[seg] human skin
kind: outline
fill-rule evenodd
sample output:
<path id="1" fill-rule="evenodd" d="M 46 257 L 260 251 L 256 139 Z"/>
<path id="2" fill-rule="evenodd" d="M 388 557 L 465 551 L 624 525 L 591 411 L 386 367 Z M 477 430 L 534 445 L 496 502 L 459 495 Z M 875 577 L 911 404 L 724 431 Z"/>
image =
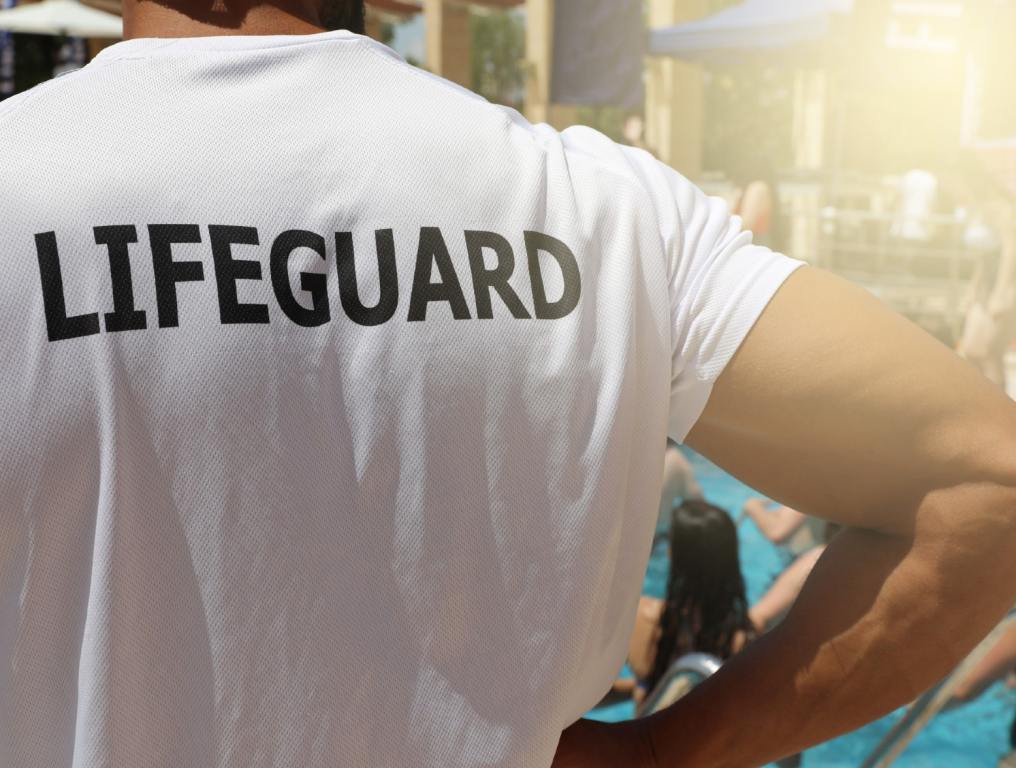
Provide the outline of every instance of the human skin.
<path id="1" fill-rule="evenodd" d="M 152 1 L 124 0 L 122 5 L 124 39 L 140 37 L 189 37 L 206 35 L 309 34 L 325 31 L 320 19 L 320 3 L 313 0 L 274 0 L 270 3 L 256 3 L 249 0 L 238 2 L 231 0 L 172 0 L 172 7 Z"/>
<path id="2" fill-rule="evenodd" d="M 693 468 L 683 454 L 675 447 L 668 447 L 665 452 L 663 482 L 658 520 L 669 521 L 669 515 L 675 504 L 680 500 L 702 499 L 702 493 L 701 488 L 695 476 Z"/>
<path id="3" fill-rule="evenodd" d="M 1001 617 L 1016 599 L 1016 404 L 941 345 L 855 287 L 807 267 L 794 274 L 780 290 L 714 388 L 704 414 L 688 438 L 688 444 L 765 494 L 797 509 L 849 526 L 827 549 L 786 620 L 670 709 L 645 720 L 612 726 L 580 721 L 564 732 L 553 768 L 697 766 L 720 768 L 761 765 L 857 727 L 901 705 L 943 676 Z M 230 2 L 174 2 L 174 7 L 127 0 L 123 4 L 125 38 L 220 34 L 304 34 L 324 31 L 313 0 L 254 5 Z"/>
<path id="4" fill-rule="evenodd" d="M 763 596 L 749 611 L 749 618 L 758 633 L 764 632 L 789 610 L 824 550 L 826 546 L 820 545 L 802 554 L 782 572 Z"/>
<path id="5" fill-rule="evenodd" d="M 635 623 L 629 642 L 628 662 L 636 678 L 645 680 L 651 673 L 655 660 L 660 634 L 660 625 L 666 601 L 647 596 L 641 596 Z M 635 686 L 635 680 L 631 678 L 621 678 L 615 683 L 614 691 L 619 693 L 623 692 L 631 694 L 636 704 L 640 703 L 645 692 Z M 733 652 L 738 653 L 749 640 L 745 632 L 740 631 L 735 634 L 732 645 Z"/>
<path id="6" fill-rule="evenodd" d="M 1016 212 L 1011 201 L 1002 198 L 979 203 L 977 207 L 999 237 L 1001 246 L 999 263 L 986 301 L 982 307 L 976 298 L 985 279 L 984 261 L 978 263 L 964 303 L 969 305 L 963 334 L 958 345 L 958 353 L 978 366 L 984 375 L 1000 386 L 1006 386 L 1004 357 L 1010 343 L 1016 336 Z"/>
<path id="7" fill-rule="evenodd" d="M 780 506 L 774 509 L 769 509 L 764 499 L 749 499 L 743 507 L 743 513 L 752 519 L 765 537 L 771 542 L 778 544 L 782 544 L 789 540 L 806 522 L 807 516 L 798 511 L 786 506 Z"/>
<path id="8" fill-rule="evenodd" d="M 942 678 L 992 629 L 1016 600 L 1016 404 L 943 345 L 848 282 L 805 267 L 786 281 L 715 385 L 707 408 L 687 440 L 692 447 L 769 497 L 847 527 L 827 547 L 786 618 L 672 708 L 626 727 L 581 723 L 563 738 L 555 767 L 610 768 L 614 766 L 733 768 L 763 765 L 855 729 L 908 702 Z M 603 746 L 613 738 L 628 745 L 626 760 L 618 760 Z"/>
<path id="9" fill-rule="evenodd" d="M 745 229 L 758 233 L 769 226 L 773 207 L 773 193 L 765 182 L 756 180 L 749 183 L 742 194 L 740 204 L 740 214 Z"/>

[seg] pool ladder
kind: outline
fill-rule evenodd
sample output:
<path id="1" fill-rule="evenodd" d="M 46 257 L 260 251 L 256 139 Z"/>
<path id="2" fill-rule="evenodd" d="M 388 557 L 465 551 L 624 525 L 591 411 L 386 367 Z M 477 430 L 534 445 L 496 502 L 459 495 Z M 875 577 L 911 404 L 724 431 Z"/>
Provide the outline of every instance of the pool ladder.
<path id="1" fill-rule="evenodd" d="M 636 716 L 641 717 L 653 714 L 671 705 L 688 692 L 720 669 L 722 662 L 717 657 L 703 653 L 691 653 L 679 657 L 668 669 L 664 676 L 637 709 Z"/>
<path id="2" fill-rule="evenodd" d="M 884 737 L 862 764 L 861 768 L 888 768 L 936 715 L 948 705 L 956 689 L 978 663 L 983 659 L 1003 633 L 1016 625 L 1016 608 L 974 649 L 961 664 L 942 681 L 908 706 L 903 716 Z"/>
<path id="3" fill-rule="evenodd" d="M 956 689 L 972 670 L 987 654 L 1004 632 L 1016 625 L 1016 607 L 945 679 L 908 705 L 904 715 L 892 728 L 863 762 L 860 768 L 888 768 L 905 750 L 913 740 L 950 701 Z M 671 665 L 664 677 L 650 693 L 637 711 L 637 717 L 650 715 L 667 707 L 718 670 L 723 663 L 717 658 L 708 654 L 692 653 L 681 657 Z"/>

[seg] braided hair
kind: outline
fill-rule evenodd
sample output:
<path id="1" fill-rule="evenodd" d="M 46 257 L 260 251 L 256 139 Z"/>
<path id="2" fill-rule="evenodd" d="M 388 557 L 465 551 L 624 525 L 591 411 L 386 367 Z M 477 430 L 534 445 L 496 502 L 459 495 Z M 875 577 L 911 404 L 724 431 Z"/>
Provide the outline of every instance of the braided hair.
<path id="1" fill-rule="evenodd" d="M 735 642 L 740 632 L 750 639 L 754 633 L 750 622 L 744 583 L 740 568 L 736 527 L 728 514 L 716 506 L 698 500 L 685 502 L 672 511 L 670 531 L 670 566 L 666 600 L 660 623 L 660 632 L 651 673 L 645 684 L 651 691 L 666 673 L 672 662 L 684 654 L 692 652 L 710 653 L 725 661 L 733 654 Z"/>

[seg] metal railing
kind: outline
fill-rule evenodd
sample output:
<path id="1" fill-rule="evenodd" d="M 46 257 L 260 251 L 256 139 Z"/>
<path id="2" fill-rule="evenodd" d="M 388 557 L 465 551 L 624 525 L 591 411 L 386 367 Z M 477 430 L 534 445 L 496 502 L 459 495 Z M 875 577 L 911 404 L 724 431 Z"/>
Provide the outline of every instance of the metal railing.
<path id="1" fill-rule="evenodd" d="M 913 740 L 939 712 L 949 704 L 957 687 L 964 681 L 974 667 L 981 662 L 1003 633 L 1016 626 L 1016 608 L 976 647 L 961 664 L 940 683 L 913 702 L 902 717 L 886 735 L 862 764 L 862 768 L 887 768 L 902 754 Z"/>
<path id="2" fill-rule="evenodd" d="M 722 663 L 717 657 L 702 653 L 691 653 L 680 657 L 671 665 L 667 672 L 638 708 L 637 717 L 653 714 L 669 706 L 721 668 Z"/>

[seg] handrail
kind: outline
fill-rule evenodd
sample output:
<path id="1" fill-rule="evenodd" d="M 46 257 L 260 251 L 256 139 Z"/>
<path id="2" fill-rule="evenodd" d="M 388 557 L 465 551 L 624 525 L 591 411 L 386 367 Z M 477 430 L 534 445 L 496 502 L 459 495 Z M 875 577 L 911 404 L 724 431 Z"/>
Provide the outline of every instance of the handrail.
<path id="1" fill-rule="evenodd" d="M 945 679 L 914 701 L 903 716 L 884 737 L 862 764 L 862 768 L 888 768 L 905 750 L 913 740 L 926 726 L 951 700 L 955 690 L 971 671 L 988 653 L 1002 634 L 1016 624 L 1016 609 L 1014 609 Z"/>
<path id="2" fill-rule="evenodd" d="M 690 653 L 680 657 L 670 666 L 665 674 L 638 708 L 637 714 L 639 717 L 653 713 L 662 708 L 660 704 L 675 681 L 682 676 L 689 678 L 692 683 L 691 688 L 699 684 L 719 670 L 722 665 L 722 661 L 716 657 L 706 653 Z M 663 702 L 664 706 L 673 702 Z"/>

